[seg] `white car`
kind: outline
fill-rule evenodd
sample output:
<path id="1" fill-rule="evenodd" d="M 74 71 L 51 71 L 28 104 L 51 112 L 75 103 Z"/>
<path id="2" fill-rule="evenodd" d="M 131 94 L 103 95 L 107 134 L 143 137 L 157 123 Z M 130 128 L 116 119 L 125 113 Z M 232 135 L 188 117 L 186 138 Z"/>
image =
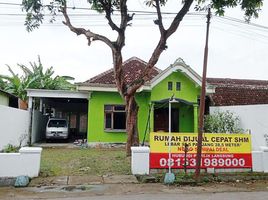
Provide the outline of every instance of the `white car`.
<path id="1" fill-rule="evenodd" d="M 47 140 L 52 139 L 68 139 L 69 135 L 69 128 L 67 120 L 65 119 L 50 118 L 47 123 L 46 130 L 46 138 Z"/>

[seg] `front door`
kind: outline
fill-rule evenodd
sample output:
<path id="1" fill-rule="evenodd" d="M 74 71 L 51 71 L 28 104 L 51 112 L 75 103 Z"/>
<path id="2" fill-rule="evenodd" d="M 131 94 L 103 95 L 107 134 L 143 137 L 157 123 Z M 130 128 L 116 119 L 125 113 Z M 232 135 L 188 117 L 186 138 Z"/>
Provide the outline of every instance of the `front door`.
<path id="1" fill-rule="evenodd" d="M 169 130 L 169 117 L 168 108 L 160 108 L 154 110 L 154 130 L 155 132 L 160 131 L 168 132 Z M 179 109 L 177 108 L 172 108 L 171 113 L 171 132 L 179 132 Z"/>

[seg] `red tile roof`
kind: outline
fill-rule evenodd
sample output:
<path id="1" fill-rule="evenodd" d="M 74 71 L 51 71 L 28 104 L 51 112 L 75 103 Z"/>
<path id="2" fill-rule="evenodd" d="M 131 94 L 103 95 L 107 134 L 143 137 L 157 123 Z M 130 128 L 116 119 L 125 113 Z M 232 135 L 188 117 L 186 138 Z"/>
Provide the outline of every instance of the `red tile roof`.
<path id="1" fill-rule="evenodd" d="M 139 76 L 143 71 L 144 70 L 147 63 L 144 61 L 136 57 L 132 57 L 124 62 L 123 65 L 123 73 L 127 83 L 129 83 L 134 80 L 138 78 Z M 107 85 L 107 86 L 116 84 L 115 81 L 114 72 L 113 68 L 112 68 L 82 83 L 82 85 Z M 154 67 L 151 74 L 150 75 L 149 80 L 151 80 L 161 72 L 161 70 L 155 67 Z"/>
<path id="2" fill-rule="evenodd" d="M 211 95 L 212 101 L 213 101 L 213 105 L 218 106 L 244 105 L 264 104 L 268 104 L 268 81 L 260 80 L 235 79 L 219 78 L 208 78 L 207 80 L 208 84 L 215 86 L 215 93 Z"/>

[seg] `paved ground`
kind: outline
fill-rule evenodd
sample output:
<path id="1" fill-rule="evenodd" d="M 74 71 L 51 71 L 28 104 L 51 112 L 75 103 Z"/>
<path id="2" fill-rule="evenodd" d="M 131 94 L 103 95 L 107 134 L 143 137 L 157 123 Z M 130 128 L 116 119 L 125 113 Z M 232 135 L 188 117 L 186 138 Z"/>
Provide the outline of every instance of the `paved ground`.
<path id="1" fill-rule="evenodd" d="M 78 195 L 75 197 L 67 197 L 69 196 L 61 197 L 57 197 L 47 198 L 50 200 L 139 200 L 137 199 L 144 200 L 197 200 L 230 200 L 228 199 L 237 200 L 242 200 L 240 199 L 247 200 L 262 200 L 267 199 L 266 197 L 268 196 L 268 192 L 237 192 L 233 193 L 213 193 L 191 194 L 175 194 L 171 193 L 159 194 L 142 194 L 124 195 L 126 194 L 120 195 L 98 196 L 85 196 L 85 197 Z"/>
<path id="2" fill-rule="evenodd" d="M 121 184 L 121 183 L 125 184 L 134 183 L 138 183 L 138 182 L 135 176 L 131 175 L 115 175 L 111 176 L 69 176 L 49 177 L 46 178 L 42 177 L 34 178 L 31 182 L 29 186 L 31 187 L 50 186 L 57 186 L 76 185 L 88 185 L 109 184 Z"/>
<path id="3" fill-rule="evenodd" d="M 252 199 L 256 200 L 261 199 L 268 199 L 268 181 L 255 181 L 247 182 L 225 183 L 212 183 L 199 186 L 170 186 L 157 183 L 147 183 L 145 184 L 137 183 L 136 179 L 131 175 L 127 175 L 125 176 L 110 176 L 104 177 L 92 176 L 88 177 L 68 176 L 50 178 L 37 178 L 32 181 L 29 187 L 24 188 L 4 187 L 0 187 L 0 199 L 16 200 L 19 199 L 63 199 L 67 200 L 72 199 L 111 199 L 109 200 L 118 199 L 152 199 L 156 200 L 161 199 L 211 199 L 215 200 L 222 199 L 241 199 L 245 200 Z"/>

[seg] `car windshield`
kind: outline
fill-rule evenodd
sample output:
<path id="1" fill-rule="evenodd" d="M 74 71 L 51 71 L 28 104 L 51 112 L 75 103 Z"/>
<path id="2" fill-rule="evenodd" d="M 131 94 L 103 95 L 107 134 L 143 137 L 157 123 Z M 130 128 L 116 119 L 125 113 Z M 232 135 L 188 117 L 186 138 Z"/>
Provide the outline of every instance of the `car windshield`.
<path id="1" fill-rule="evenodd" d="M 50 120 L 48 124 L 48 127 L 67 127 L 67 123 L 66 120 Z"/>

